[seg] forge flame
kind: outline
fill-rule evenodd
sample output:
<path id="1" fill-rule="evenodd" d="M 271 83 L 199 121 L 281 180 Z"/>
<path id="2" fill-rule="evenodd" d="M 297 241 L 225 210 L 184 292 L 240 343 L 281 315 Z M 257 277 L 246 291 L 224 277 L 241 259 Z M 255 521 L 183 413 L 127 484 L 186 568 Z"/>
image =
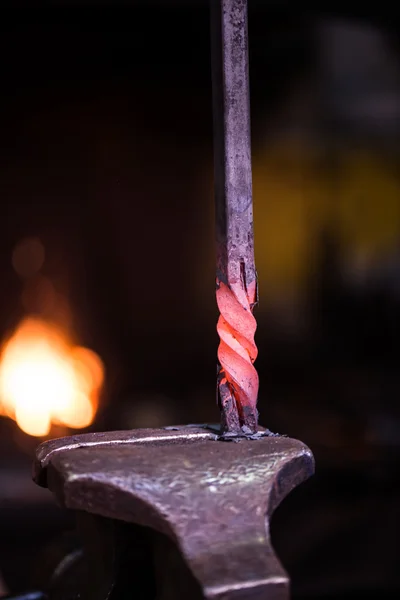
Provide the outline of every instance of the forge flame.
<path id="1" fill-rule="evenodd" d="M 84 428 L 91 424 L 96 413 L 99 395 L 104 380 L 104 366 L 98 355 L 87 348 L 72 345 L 60 329 L 40 319 L 28 318 L 22 321 L 10 338 L 4 344 L 0 360 L 0 414 L 10 417 L 16 421 L 21 430 L 30 435 L 40 437 L 48 435 L 53 425 L 60 425 L 70 428 Z"/>

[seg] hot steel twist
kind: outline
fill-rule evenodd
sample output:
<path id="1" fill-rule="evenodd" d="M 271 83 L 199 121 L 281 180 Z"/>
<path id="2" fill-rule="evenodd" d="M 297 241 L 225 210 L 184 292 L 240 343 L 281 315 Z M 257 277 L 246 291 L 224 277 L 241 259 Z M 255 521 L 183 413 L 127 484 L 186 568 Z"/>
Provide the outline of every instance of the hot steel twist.
<path id="1" fill-rule="evenodd" d="M 247 22 L 247 0 L 211 0 L 214 139 L 216 225 L 217 249 L 217 302 L 220 313 L 217 328 L 219 336 L 217 389 L 223 431 L 231 433 L 249 433 L 257 430 L 258 416 L 256 407 L 258 391 L 258 376 L 253 364 L 258 353 L 254 340 L 256 322 L 252 312 L 257 300 L 257 279 L 254 258 L 250 125 Z"/>
<path id="2" fill-rule="evenodd" d="M 220 340 L 218 351 L 219 368 L 218 379 L 218 385 L 219 399 L 223 412 L 230 415 L 230 427 L 224 422 L 224 429 L 239 430 L 244 424 L 254 432 L 257 427 L 257 411 L 256 407 L 259 383 L 257 371 L 253 365 L 258 353 L 254 338 L 257 325 L 252 311 L 257 299 L 256 281 L 246 290 L 243 285 L 239 284 L 229 287 L 222 282 L 217 280 L 217 290 L 216 295 L 218 308 L 221 313 L 217 325 L 217 329 Z"/>

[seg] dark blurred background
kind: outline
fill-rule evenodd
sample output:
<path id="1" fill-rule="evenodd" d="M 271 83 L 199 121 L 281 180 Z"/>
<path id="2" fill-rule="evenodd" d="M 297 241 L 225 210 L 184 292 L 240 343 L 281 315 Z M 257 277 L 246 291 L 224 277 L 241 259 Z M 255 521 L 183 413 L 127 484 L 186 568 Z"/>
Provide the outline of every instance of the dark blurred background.
<path id="1" fill-rule="evenodd" d="M 106 374 L 89 430 L 114 429 L 219 420 L 215 401 L 216 333 L 215 329 L 212 129 L 208 2 L 95 2 L 54 2 L 2 2 L 0 12 L 0 230 L 0 333 L 4 344 L 27 315 L 56 326 L 72 343 L 94 350 Z M 272 536 L 278 553 L 292 577 L 293 598 L 395 598 L 400 590 L 400 401 L 400 174 L 399 167 L 400 89 L 399 19 L 389 3 L 381 2 L 368 10 L 349 1 L 345 9 L 329 1 L 321 11 L 296 3 L 250 1 L 249 17 L 256 259 L 260 282 L 260 305 L 257 309 L 261 422 L 271 429 L 303 440 L 314 450 L 317 466 L 316 476 L 284 501 L 273 519 Z M 29 481 L 34 448 L 46 435 L 27 435 L 26 417 L 4 407 L 0 423 L 0 593 L 23 591 L 36 583 L 50 549 L 53 557 L 69 544 L 64 536 L 73 528 L 71 517 L 53 504 L 50 494 Z M 57 421 L 46 434 L 51 437 L 78 430 Z"/>

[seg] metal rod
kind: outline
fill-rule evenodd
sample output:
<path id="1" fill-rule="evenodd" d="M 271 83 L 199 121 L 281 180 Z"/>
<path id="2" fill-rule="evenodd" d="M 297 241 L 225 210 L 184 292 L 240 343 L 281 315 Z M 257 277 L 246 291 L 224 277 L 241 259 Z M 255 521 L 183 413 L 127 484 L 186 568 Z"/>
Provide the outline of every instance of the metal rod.
<path id="1" fill-rule="evenodd" d="M 258 353 L 254 340 L 256 325 L 253 309 L 257 303 L 257 277 L 254 258 L 250 120 L 247 15 L 247 0 L 211 0 L 211 24 L 214 136 L 214 160 L 217 255 L 216 296 L 220 315 L 217 326 L 219 336 L 217 390 L 223 431 L 233 433 L 254 432 L 258 425 L 258 414 L 256 406 L 258 393 L 258 376 L 253 364 Z"/>

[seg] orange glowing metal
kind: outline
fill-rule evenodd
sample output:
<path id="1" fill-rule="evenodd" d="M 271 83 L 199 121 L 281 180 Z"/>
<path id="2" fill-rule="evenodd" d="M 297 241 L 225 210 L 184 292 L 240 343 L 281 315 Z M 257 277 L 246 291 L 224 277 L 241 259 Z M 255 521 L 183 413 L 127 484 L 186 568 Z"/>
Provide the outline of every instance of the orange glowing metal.
<path id="1" fill-rule="evenodd" d="M 99 393 L 103 382 L 104 368 L 101 360 L 95 353 L 86 348 L 73 346 L 58 328 L 40 319 L 26 318 L 3 346 L 0 363 L 0 413 L 14 419 L 23 431 L 34 436 L 48 436 L 53 423 L 72 428 L 83 428 L 91 424 L 96 413 Z"/>
<path id="2" fill-rule="evenodd" d="M 218 307 L 221 314 L 218 321 L 217 328 L 220 339 L 220 344 L 218 350 L 218 359 L 221 366 L 221 385 L 230 388 L 229 393 L 234 394 L 241 421 L 245 421 L 245 412 L 255 414 L 259 384 L 257 371 L 253 365 L 258 353 L 254 340 L 257 324 L 252 312 L 256 299 L 256 290 L 255 281 L 249 294 L 244 291 L 240 285 L 229 287 L 221 282 L 217 286 L 216 298 Z"/>

